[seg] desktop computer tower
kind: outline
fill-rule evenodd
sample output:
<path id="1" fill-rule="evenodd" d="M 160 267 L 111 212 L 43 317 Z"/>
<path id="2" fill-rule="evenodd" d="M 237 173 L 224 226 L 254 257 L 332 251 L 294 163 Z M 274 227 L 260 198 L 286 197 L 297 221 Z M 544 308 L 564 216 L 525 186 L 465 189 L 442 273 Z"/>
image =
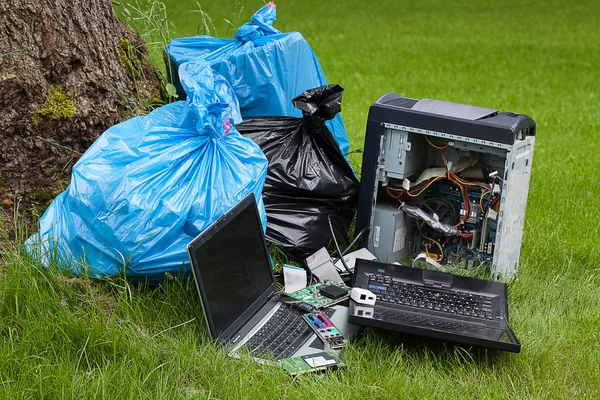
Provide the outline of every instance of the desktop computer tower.
<path id="1" fill-rule="evenodd" d="M 355 233 L 369 227 L 367 248 L 383 262 L 398 262 L 407 266 L 420 259 L 444 270 L 460 268 L 490 272 L 492 279 L 510 281 L 517 273 L 531 170 L 536 130 L 535 122 L 528 116 L 479 107 L 429 99 L 417 100 L 390 93 L 381 97 L 370 107 L 364 145 L 359 202 Z"/>

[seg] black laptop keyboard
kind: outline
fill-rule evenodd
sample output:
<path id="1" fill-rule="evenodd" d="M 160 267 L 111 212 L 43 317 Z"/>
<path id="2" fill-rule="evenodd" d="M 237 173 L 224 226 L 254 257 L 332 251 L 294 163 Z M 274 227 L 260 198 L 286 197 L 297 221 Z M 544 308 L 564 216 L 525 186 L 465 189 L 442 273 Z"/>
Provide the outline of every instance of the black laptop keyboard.
<path id="1" fill-rule="evenodd" d="M 461 335 L 488 337 L 491 332 L 496 331 L 483 326 L 478 326 L 471 324 L 467 324 L 440 318 L 412 313 L 381 309 L 376 309 L 373 314 L 373 318 L 385 321 L 393 322 L 431 329 L 434 329 Z"/>
<path id="2" fill-rule="evenodd" d="M 292 356 L 312 334 L 312 330 L 302 317 L 303 313 L 289 306 L 282 305 L 263 327 L 246 342 L 245 346 L 249 349 L 254 357 L 263 358 L 271 356 L 278 360 Z M 335 309 L 327 309 L 323 311 L 330 318 L 333 314 Z"/>
<path id="3" fill-rule="evenodd" d="M 419 285 L 394 280 L 390 277 L 384 275 L 374 274 L 369 276 L 368 289 L 376 295 L 378 301 L 385 303 L 395 304 L 440 312 L 456 315 L 466 316 L 489 320 L 494 318 L 492 307 L 492 297 L 457 291 L 446 291 Z"/>

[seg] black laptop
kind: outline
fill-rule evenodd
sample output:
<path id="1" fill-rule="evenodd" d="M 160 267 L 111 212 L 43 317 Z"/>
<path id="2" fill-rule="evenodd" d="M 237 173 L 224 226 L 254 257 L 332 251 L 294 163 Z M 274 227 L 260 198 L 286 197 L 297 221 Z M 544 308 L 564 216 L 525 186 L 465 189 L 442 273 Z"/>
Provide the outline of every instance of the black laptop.
<path id="1" fill-rule="evenodd" d="M 360 325 L 381 328 L 410 334 L 519 353 L 521 345 L 508 325 L 507 289 L 506 283 L 483 280 L 436 271 L 427 270 L 358 259 L 356 263 L 353 287 L 367 289 L 377 296 L 375 305 L 362 304 L 350 301 L 349 322 Z"/>
<path id="2" fill-rule="evenodd" d="M 212 224 L 188 245 L 188 252 L 209 331 L 212 337 L 226 347 L 231 356 L 238 356 L 242 348 L 247 349 L 257 361 L 274 360 L 311 355 L 324 350 L 323 342 L 315 335 L 302 317 L 302 312 L 278 300 L 277 289 L 254 196 L 250 194 Z M 347 307 L 338 306 L 325 311 L 341 332 L 353 331 L 347 321 Z"/>

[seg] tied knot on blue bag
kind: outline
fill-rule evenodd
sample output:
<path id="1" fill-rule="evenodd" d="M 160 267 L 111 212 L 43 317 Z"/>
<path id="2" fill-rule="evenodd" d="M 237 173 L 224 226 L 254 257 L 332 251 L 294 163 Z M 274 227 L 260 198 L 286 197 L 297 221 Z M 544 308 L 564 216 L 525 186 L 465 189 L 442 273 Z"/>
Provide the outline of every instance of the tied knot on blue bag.
<path id="1" fill-rule="evenodd" d="M 276 7 L 274 2 L 270 2 L 258 10 L 252 17 L 250 22 L 241 26 L 236 33 L 235 38 L 239 41 L 243 42 L 254 41 L 262 37 L 282 33 L 271 25 L 276 19 Z"/>
<path id="2" fill-rule="evenodd" d="M 242 119 L 237 98 L 232 88 L 222 76 L 215 73 L 206 61 L 184 63 L 179 68 L 180 81 L 188 97 L 187 104 L 195 110 L 197 118 L 196 128 L 198 133 L 219 139 L 225 137 L 229 132 L 232 124 L 240 123 Z"/>

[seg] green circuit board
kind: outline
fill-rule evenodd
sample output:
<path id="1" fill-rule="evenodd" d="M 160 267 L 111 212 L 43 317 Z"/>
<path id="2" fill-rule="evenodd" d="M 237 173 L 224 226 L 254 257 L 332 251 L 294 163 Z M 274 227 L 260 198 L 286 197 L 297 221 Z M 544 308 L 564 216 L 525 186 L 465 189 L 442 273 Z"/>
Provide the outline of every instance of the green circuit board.
<path id="1" fill-rule="evenodd" d="M 289 373 L 293 376 L 305 373 L 325 370 L 334 367 L 343 367 L 346 365 L 332 352 L 322 352 L 300 357 L 289 358 L 281 360 L 280 362 L 285 371 Z"/>
<path id="2" fill-rule="evenodd" d="M 351 288 L 342 283 L 340 283 L 333 281 L 325 281 L 288 294 L 288 296 L 300 301 L 305 302 L 319 309 L 326 308 L 332 305 L 340 303 L 348 299 Z M 345 290 L 347 294 L 337 299 L 332 299 L 321 294 L 320 289 L 333 285 Z"/>

